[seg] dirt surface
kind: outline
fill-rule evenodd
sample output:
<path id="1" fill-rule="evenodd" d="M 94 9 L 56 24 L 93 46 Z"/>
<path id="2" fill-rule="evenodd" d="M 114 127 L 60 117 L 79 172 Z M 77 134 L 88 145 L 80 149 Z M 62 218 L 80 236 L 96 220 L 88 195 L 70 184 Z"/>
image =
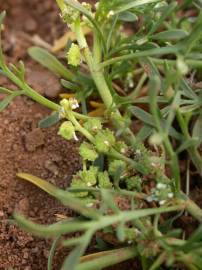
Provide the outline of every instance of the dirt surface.
<path id="1" fill-rule="evenodd" d="M 30 184 L 16 177 L 16 172 L 27 172 L 45 179 L 62 188 L 67 187 L 73 174 L 80 168 L 80 160 L 77 153 L 78 144 L 74 142 L 66 142 L 57 135 L 58 126 L 45 130 L 38 129 L 37 124 L 39 120 L 51 112 L 25 97 L 18 97 L 0 116 L 0 166 L 1 170 L 0 181 L 0 270 L 8 269 L 23 270 L 45 270 L 51 241 L 34 237 L 22 231 L 11 223 L 13 211 L 18 211 L 36 222 L 47 224 L 57 221 L 60 215 L 67 216 L 71 215 L 70 211 L 44 192 Z M 58 79 L 51 73 L 35 63 L 27 54 L 27 48 L 33 45 L 33 40 L 44 41 L 47 47 L 64 34 L 65 26 L 61 23 L 58 10 L 54 0 L 0 0 L 0 11 L 5 9 L 7 13 L 4 36 L 4 50 L 7 60 L 15 64 L 21 58 L 26 66 L 26 74 L 28 83 L 42 94 L 50 98 L 56 98 L 61 89 Z M 197 224 L 191 217 L 182 217 L 175 226 L 185 228 L 189 236 Z M 200 183 L 194 175 L 196 185 L 191 186 L 191 197 L 202 207 L 202 202 L 201 198 L 202 190 Z M 68 252 L 59 248 L 54 261 L 54 270 L 60 269 L 63 259 Z M 109 269 L 141 269 L 136 263 L 127 262 L 118 266 Z M 6 79 L 0 76 L 0 86 L 12 87 Z M 0 100 L 4 97 L 0 94 Z M 184 174 L 182 164 L 182 173 Z"/>
<path id="2" fill-rule="evenodd" d="M 23 232 L 10 223 L 12 217 L 12 213 L 16 210 L 27 216 L 33 220 L 40 223 L 51 223 L 56 221 L 59 215 L 69 215 L 70 211 L 64 207 L 58 202 L 32 185 L 21 180 L 16 177 L 16 172 L 28 172 L 32 174 L 46 179 L 52 183 L 63 188 L 67 187 L 73 173 L 74 173 L 80 168 L 80 162 L 77 152 L 77 145 L 73 142 L 66 142 L 57 135 L 58 126 L 45 130 L 41 130 L 36 127 L 39 120 L 50 113 L 48 110 L 24 97 L 15 100 L 4 112 L 0 114 L 0 143 L 1 147 L 0 158 L 0 166 L 1 170 L 0 183 L 0 270 L 13 268 L 14 269 L 35 270 L 46 269 L 47 261 L 47 257 L 49 252 L 51 241 L 40 239 Z M 51 43 L 64 33 L 64 27 L 59 18 L 58 11 L 54 1 L 42 1 L 37 0 L 27 1 L 26 0 L 6 1 L 0 0 L 0 10 L 7 9 L 7 14 L 4 38 L 4 51 L 9 62 L 16 63 L 20 58 L 24 61 L 27 68 L 27 79 L 30 84 L 41 93 L 51 98 L 57 96 L 60 90 L 60 86 L 57 78 L 33 62 L 27 54 L 27 48 L 33 44 L 30 41 L 35 34 L 42 38 L 46 42 Z M 59 269 L 63 260 L 64 252 L 59 249 L 55 269 Z M 5 78 L 0 77 L 0 84 L 8 87 L 12 87 Z M 4 98 L 1 94 L 0 99 Z"/>

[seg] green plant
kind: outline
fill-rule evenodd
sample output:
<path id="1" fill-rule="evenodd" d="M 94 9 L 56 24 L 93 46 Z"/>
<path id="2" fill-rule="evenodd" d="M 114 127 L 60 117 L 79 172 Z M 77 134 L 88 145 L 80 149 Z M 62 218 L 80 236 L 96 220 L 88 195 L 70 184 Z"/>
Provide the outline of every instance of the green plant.
<path id="1" fill-rule="evenodd" d="M 73 139 L 78 140 L 77 133 L 83 134 L 84 140 L 80 145 L 79 152 L 83 161 L 83 168 L 73 178 L 69 190 L 62 190 L 39 178 L 25 173 L 18 174 L 19 177 L 35 184 L 77 212 L 80 216 L 47 226 L 36 224 L 15 213 L 14 216 L 17 224 L 30 232 L 43 237 L 55 237 L 48 262 L 48 269 L 51 269 L 51 262 L 56 245 L 59 241 L 65 246 L 74 247 L 61 268 L 81 270 L 100 269 L 139 256 L 143 269 L 159 269 L 166 267 L 174 269 L 177 263 L 183 264 L 190 269 L 202 269 L 201 225 L 190 238 L 184 239 L 182 230 L 175 229 L 172 222 L 186 211 L 201 223 L 202 219 L 202 210 L 181 190 L 181 179 L 179 163 L 179 153 L 187 151 L 189 157 L 197 171 L 198 175 L 202 176 L 202 159 L 198 149 L 201 143 L 201 98 L 200 89 L 194 91 L 187 82 L 187 77 L 194 68 L 197 72 L 202 67 L 200 42 L 202 37 L 202 18 L 200 1 L 186 1 L 181 7 L 175 2 L 153 0 L 131 1 L 116 0 L 108 1 L 100 0 L 94 10 L 90 4 L 80 3 L 74 0 L 57 0 L 62 19 L 77 36 L 77 44 L 71 44 L 67 53 L 68 69 L 48 52 L 40 48 L 30 48 L 29 53 L 36 60 L 62 78 L 62 85 L 75 93 L 76 98 L 64 99 L 58 104 L 43 97 L 37 93 L 26 83 L 23 63 L 19 62 L 19 68 L 13 65 L 9 68 L 5 62 L 2 50 L 0 50 L 0 72 L 11 80 L 20 90 L 14 91 L 1 87 L 0 91 L 8 95 L 0 104 L 0 110 L 4 109 L 17 95 L 25 95 L 54 111 L 51 115 L 40 121 L 39 126 L 44 129 L 62 120 L 58 134 L 67 140 Z M 102 100 L 106 109 L 103 117 L 88 117 L 87 112 L 87 102 L 92 95 Z M 121 32 L 124 22 L 135 22 L 140 16 L 144 22 L 133 35 L 128 36 Z M 196 8 L 199 14 L 194 23 L 190 22 L 189 18 L 178 18 L 177 12 L 188 7 Z M 82 257 L 95 234 L 100 240 L 96 242 L 104 249 L 99 253 Z M 142 128 L 135 135 L 130 128 L 133 116 L 142 121 Z M 88 45 L 82 29 L 86 25 L 92 29 L 93 45 Z M 107 243 L 102 247 L 105 235 L 110 233 L 117 243 L 111 251 Z M 80 232 L 80 236 L 62 239 L 62 235 Z M 146 84 L 149 92 L 145 97 L 140 96 L 141 89 Z M 122 89 L 122 96 L 115 90 L 117 86 Z M 79 106 L 81 102 L 82 114 L 75 111 Z M 0 19 L 1 25 L 6 14 L 2 13 Z M 136 76 L 138 80 L 136 87 L 132 90 Z M 151 146 L 146 147 L 143 142 L 147 140 Z M 164 215 L 173 211 L 176 216 Z M 166 168 L 170 169 L 170 178 L 166 173 Z M 192 134 L 189 128 L 194 122 Z M 144 111 L 139 105 L 144 104 Z M 162 214 L 165 222 L 161 221 Z"/>

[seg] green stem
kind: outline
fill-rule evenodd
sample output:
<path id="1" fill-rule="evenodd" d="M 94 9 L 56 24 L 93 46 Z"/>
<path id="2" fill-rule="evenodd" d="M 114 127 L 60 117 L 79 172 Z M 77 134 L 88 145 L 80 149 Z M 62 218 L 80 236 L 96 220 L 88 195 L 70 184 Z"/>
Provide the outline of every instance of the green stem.
<path id="1" fill-rule="evenodd" d="M 172 65 L 176 65 L 176 60 L 164 59 L 162 59 L 154 58 L 152 56 L 151 61 L 154 63 L 158 65 L 165 65 L 165 63 L 171 64 Z M 201 68 L 202 66 L 202 61 L 200 60 L 189 59 L 185 59 L 185 63 L 189 65 L 188 66 L 192 67 L 193 68 Z"/>
<path id="2" fill-rule="evenodd" d="M 160 269 L 158 268 L 162 265 L 166 258 L 166 254 L 164 251 L 163 253 L 159 255 L 159 256 L 152 265 L 149 269 L 149 270 L 153 270 Z"/>
<path id="3" fill-rule="evenodd" d="M 5 66 L 4 68 L 3 66 L 3 70 L 8 78 L 16 85 L 21 89 L 23 90 L 25 95 L 29 97 L 35 101 L 46 107 L 47 107 L 52 110 L 57 111 L 60 109 L 60 106 L 57 104 L 49 100 L 38 93 L 34 90 L 28 85 L 24 82 L 19 79 L 16 75 L 11 72 L 9 68 Z"/>
<path id="4" fill-rule="evenodd" d="M 67 119 L 70 120 L 75 127 L 75 129 L 85 136 L 91 143 L 94 143 L 94 138 L 86 129 L 82 127 L 78 121 L 76 119 L 72 111 L 67 111 L 66 114 Z"/>
<path id="5" fill-rule="evenodd" d="M 149 89 L 150 103 L 150 108 L 152 115 L 153 115 L 156 126 L 156 128 L 162 137 L 165 148 L 170 158 L 171 167 L 173 176 L 175 180 L 175 186 L 176 192 L 179 192 L 180 190 L 180 170 L 178 160 L 178 158 L 173 149 L 167 133 L 164 130 L 161 125 L 160 117 L 159 114 L 159 110 L 156 97 L 157 93 L 159 90 L 160 85 L 158 80 L 154 78 L 155 79 L 151 80 Z"/>
<path id="6" fill-rule="evenodd" d="M 145 166 L 143 166 L 139 163 L 131 159 L 120 153 L 114 149 L 113 148 L 106 154 L 109 156 L 111 156 L 116 159 L 120 159 L 120 160 L 124 161 L 136 170 L 144 175 L 145 174 L 147 173 L 147 169 L 145 169 Z"/>
<path id="7" fill-rule="evenodd" d="M 159 48 L 151 49 L 141 52 L 142 51 L 138 52 L 129 54 L 112 58 L 112 59 L 107 60 L 103 62 L 99 65 L 101 70 L 102 69 L 105 68 L 105 67 L 121 61 L 130 60 L 132 60 L 136 58 L 153 56 L 157 55 L 172 54 L 176 54 L 180 50 L 182 46 L 180 46 L 174 45 L 176 46 L 171 46 Z"/>
<path id="8" fill-rule="evenodd" d="M 137 98 L 139 94 L 142 89 L 143 86 L 147 78 L 148 77 L 146 73 L 143 73 L 136 87 L 126 98 L 127 99 L 131 100 L 130 101 L 136 98 L 136 96 Z"/>
<path id="9" fill-rule="evenodd" d="M 83 53 L 91 73 L 100 95 L 106 107 L 109 108 L 114 105 L 113 104 L 113 99 L 104 77 L 101 71 L 100 72 L 97 68 L 99 57 L 100 57 L 98 52 L 99 48 L 99 43 L 100 42 L 96 41 L 94 52 L 95 50 L 94 55 L 96 55 L 96 62 L 95 59 L 94 59 L 88 46 L 84 35 L 81 28 L 80 22 L 78 19 L 75 25 L 75 31 L 80 48 L 83 50 Z"/>

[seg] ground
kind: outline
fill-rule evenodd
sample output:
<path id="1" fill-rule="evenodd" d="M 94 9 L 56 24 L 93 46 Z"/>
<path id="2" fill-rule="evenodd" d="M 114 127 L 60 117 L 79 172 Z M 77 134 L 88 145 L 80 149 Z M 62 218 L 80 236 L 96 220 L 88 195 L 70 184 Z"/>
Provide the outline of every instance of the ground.
<path id="1" fill-rule="evenodd" d="M 58 186 L 63 188 L 67 187 L 73 174 L 80 168 L 80 161 L 77 150 L 79 144 L 74 142 L 66 142 L 57 135 L 58 126 L 45 130 L 38 129 L 37 124 L 39 120 L 51 112 L 25 97 L 18 97 L 0 116 L 0 143 L 1 147 L 0 156 L 0 166 L 1 170 L 0 179 L 0 270 L 12 268 L 16 270 L 42 270 L 46 269 L 48 253 L 50 248 L 51 241 L 37 238 L 23 232 L 15 226 L 11 224 L 12 214 L 16 210 L 27 216 L 34 221 L 41 223 L 50 223 L 54 222 L 62 215 L 69 216 L 71 212 L 45 193 L 32 185 L 21 180 L 16 177 L 16 172 L 27 172 L 45 179 Z M 31 86 L 47 97 L 51 98 L 55 98 L 61 90 L 59 82 L 57 78 L 49 72 L 38 65 L 31 60 L 27 53 L 27 48 L 33 45 L 33 40 L 38 40 L 38 36 L 48 44 L 53 44 L 54 40 L 62 36 L 65 31 L 65 27 L 61 22 L 59 16 L 59 12 L 53 0 L 40 1 L 41 0 L 8 0 L 6 1 L 0 0 L 0 10 L 7 10 L 7 15 L 4 34 L 4 50 L 7 60 L 14 63 L 21 59 L 25 62 L 26 68 L 27 80 Z M 201 186 L 195 177 L 194 185 L 191 186 L 191 190 L 192 196 L 199 205 L 202 206 L 201 193 Z M 189 235 L 196 224 L 193 219 L 185 216 L 180 219 L 176 225 L 186 228 Z M 64 256 L 68 251 L 62 250 L 59 246 L 54 262 L 54 270 L 59 269 L 63 260 Z M 140 269 L 131 263 L 126 262 L 119 269 Z M 4 78 L 0 76 L 0 84 L 8 87 L 12 87 L 8 81 Z M 181 166 L 182 175 L 185 175 L 185 163 L 182 159 Z"/>
<path id="2" fill-rule="evenodd" d="M 1 170 L 0 185 L 0 269 L 9 269 L 9 267 L 16 269 L 36 270 L 46 269 L 47 259 L 50 246 L 50 241 L 36 238 L 25 233 L 9 223 L 13 213 L 16 209 L 33 220 L 42 223 L 50 223 L 56 221 L 59 214 L 68 215 L 70 212 L 55 200 L 32 185 L 24 182 L 16 177 L 16 172 L 27 172 L 43 178 L 63 188 L 67 186 L 71 178 L 72 174 L 78 170 L 80 166 L 80 161 L 77 152 L 77 145 L 73 142 L 66 142 L 57 135 L 58 126 L 47 130 L 41 130 L 36 127 L 39 120 L 50 113 L 48 110 L 24 97 L 15 100 L 4 112 L 0 114 L 0 143 L 1 147 L 0 158 L 0 166 Z M 20 59 L 24 61 L 27 68 L 27 78 L 30 84 L 48 97 L 55 97 L 61 89 L 57 78 L 33 62 L 27 54 L 27 48 L 32 45 L 29 39 L 36 33 L 47 42 L 51 44 L 55 39 L 64 33 L 64 29 L 58 15 L 58 9 L 53 1 L 46 1 L 42 4 L 41 1 L 15 1 L 15 6 L 12 0 L 5 3 L 0 3 L 0 10 L 7 9 L 7 14 L 4 38 L 4 49 L 8 61 L 15 62 Z M 56 263 L 56 270 L 61 265 L 63 253 L 59 249 Z M 10 83 L 4 78 L 0 77 L 0 84 L 6 86 L 11 87 Z"/>

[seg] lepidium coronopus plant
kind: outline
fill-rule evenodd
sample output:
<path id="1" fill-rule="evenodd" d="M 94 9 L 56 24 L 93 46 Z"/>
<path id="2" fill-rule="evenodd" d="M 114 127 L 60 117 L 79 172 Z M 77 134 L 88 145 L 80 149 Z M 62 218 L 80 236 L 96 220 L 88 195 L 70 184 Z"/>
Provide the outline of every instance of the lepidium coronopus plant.
<path id="1" fill-rule="evenodd" d="M 52 260 L 57 244 L 72 248 L 61 269 L 74 269 L 79 270 L 102 269 L 129 259 L 138 260 L 141 269 L 177 269 L 180 264 L 192 269 L 201 269 L 201 225 L 190 238 L 184 238 L 184 231 L 175 227 L 172 223 L 186 212 L 200 223 L 202 219 L 202 210 L 183 191 L 181 187 L 182 180 L 179 163 L 179 154 L 186 152 L 196 171 L 197 175 L 201 176 L 202 161 L 199 151 L 199 147 L 202 140 L 200 132 L 201 124 L 201 96 L 199 90 L 195 91 L 188 85 L 187 77 L 193 69 L 197 72 L 201 67 L 201 61 L 196 57 L 201 55 L 200 48 L 202 17 L 200 13 L 200 4 L 196 1 L 179 6 L 176 1 L 143 0 L 145 1 L 117 0 L 107 1 L 101 0 L 94 5 L 73 0 L 57 0 L 61 19 L 75 33 L 76 41 L 68 43 L 66 57 L 67 65 L 62 64 L 55 56 L 41 48 L 33 47 L 28 50 L 31 57 L 52 71 L 61 78 L 61 83 L 71 94 L 71 98 L 63 98 L 58 104 L 40 95 L 26 83 L 24 66 L 21 61 L 18 66 L 7 66 L 1 48 L 0 59 L 1 73 L 9 78 L 19 89 L 14 92 L 1 86 L 0 90 L 7 95 L 0 105 L 2 111 L 16 96 L 25 95 L 37 102 L 51 109 L 53 113 L 40 121 L 39 126 L 44 129 L 60 121 L 58 135 L 67 140 L 75 140 L 81 142 L 78 150 L 82 160 L 82 169 L 74 175 L 67 190 L 61 190 L 47 181 L 23 172 L 18 174 L 19 177 L 36 185 L 76 212 L 77 216 L 49 225 L 37 224 L 14 212 L 15 222 L 24 229 L 38 236 L 54 238 L 48 261 L 48 270 L 52 269 Z M 188 7 L 195 8 L 199 14 L 191 23 L 189 18 L 182 20 L 176 15 Z M 99 252 L 83 256 L 95 236 L 96 246 Z M 99 114 L 88 113 L 91 99 L 97 100 Z M 141 127 L 137 133 L 130 130 L 134 119 L 140 119 Z M 126 35 L 126 25 L 133 25 L 140 22 L 130 35 Z M 92 42 L 88 44 L 84 31 L 87 26 L 90 30 Z M 6 13 L 2 13 L 0 19 L 1 26 Z M 195 126 L 190 134 L 189 126 Z M 146 87 L 146 94 L 141 94 Z"/>

